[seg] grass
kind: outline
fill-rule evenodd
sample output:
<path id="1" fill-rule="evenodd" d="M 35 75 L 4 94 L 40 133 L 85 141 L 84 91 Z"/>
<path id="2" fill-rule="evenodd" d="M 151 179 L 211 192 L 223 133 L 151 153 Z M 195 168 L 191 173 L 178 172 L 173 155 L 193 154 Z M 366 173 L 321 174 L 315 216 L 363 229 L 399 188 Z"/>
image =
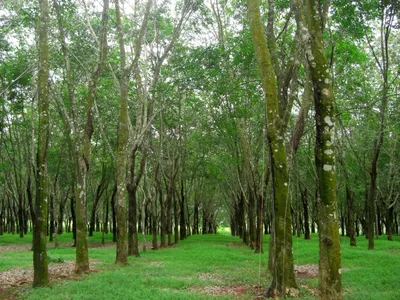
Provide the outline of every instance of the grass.
<path id="1" fill-rule="evenodd" d="M 52 288 L 33 289 L 26 286 L 18 297 L 25 299 L 196 299 L 254 299 L 253 287 L 258 284 L 266 288 L 272 279 L 266 272 L 267 254 L 257 255 L 245 246 L 241 245 L 239 238 L 223 234 L 217 235 L 192 236 L 176 245 L 163 250 L 142 252 L 140 258 L 129 257 L 129 266 L 123 267 L 115 265 L 115 247 L 89 248 L 89 258 L 101 262 L 94 266 L 102 271 L 96 272 L 77 281 L 64 281 L 53 284 Z M 342 276 L 345 295 L 345 299 L 400 299 L 400 236 L 395 236 L 393 242 L 387 241 L 385 236 L 375 241 L 375 251 L 367 251 L 367 241 L 363 236 L 357 239 L 358 247 L 350 247 L 348 238 L 342 238 Z M 293 237 L 293 245 L 295 264 L 318 264 L 318 237 L 314 234 L 311 240 L 307 241 Z M 32 251 L 20 251 L 0 252 L 0 272 L 7 269 L 20 267 L 27 268 L 32 266 Z M 75 259 L 75 249 L 65 245 L 57 249 L 50 243 L 48 253 L 53 260 L 68 261 Z M 308 290 L 317 287 L 317 279 L 299 278 L 298 282 L 301 288 L 301 298 L 306 299 L 314 299 Z M 21 239 L 17 236 L 5 235 L 0 237 L 0 247 L 12 244 L 30 244 L 31 235 Z M 243 290 L 240 294 L 205 294 L 204 291 L 217 286 L 239 288 Z M 89 238 L 89 244 L 97 244 L 101 242 L 101 234 L 95 234 L 94 238 Z M 64 234 L 59 237 L 62 243 L 71 242 L 71 235 Z M 268 250 L 268 236 L 266 236 L 264 248 Z M 107 241 L 111 243 L 111 235 L 107 235 Z"/>

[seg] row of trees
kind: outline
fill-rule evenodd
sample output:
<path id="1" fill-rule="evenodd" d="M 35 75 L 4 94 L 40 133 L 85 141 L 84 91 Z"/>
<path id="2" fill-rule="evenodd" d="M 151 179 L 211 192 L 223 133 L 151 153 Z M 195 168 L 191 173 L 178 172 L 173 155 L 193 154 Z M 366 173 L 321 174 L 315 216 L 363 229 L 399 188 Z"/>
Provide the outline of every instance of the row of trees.
<path id="1" fill-rule="evenodd" d="M 0 74 L 1 78 L 0 153 L 0 232 L 18 232 L 21 237 L 34 226 L 35 286 L 48 285 L 45 236 L 56 237 L 65 230 L 74 232 L 77 274 L 90 272 L 86 237 L 95 231 L 112 232 L 117 245 L 116 262 L 126 264 L 128 255 L 139 255 L 138 233 L 151 234 L 153 248 L 165 247 L 192 234 L 216 232 L 218 225 L 227 226 L 256 252 L 262 251 L 263 233 L 271 233 L 269 267 L 274 279 L 268 293 L 284 296 L 297 294 L 292 257 L 292 233 L 307 237 L 318 228 L 320 239 L 320 291 L 327 298 L 341 298 L 339 227 L 355 246 L 355 235 L 366 234 L 371 250 L 376 237 L 386 232 L 390 240 L 399 230 L 398 144 L 399 118 L 398 35 L 399 8 L 395 1 L 358 1 L 357 5 L 344 1 L 269 1 L 262 3 L 252 0 L 245 3 L 213 0 L 206 2 L 187 0 L 173 4 L 155 1 L 124 3 L 104 0 L 101 6 L 94 2 L 62 0 L 19 1 L 5 1 L 0 7 Z"/>

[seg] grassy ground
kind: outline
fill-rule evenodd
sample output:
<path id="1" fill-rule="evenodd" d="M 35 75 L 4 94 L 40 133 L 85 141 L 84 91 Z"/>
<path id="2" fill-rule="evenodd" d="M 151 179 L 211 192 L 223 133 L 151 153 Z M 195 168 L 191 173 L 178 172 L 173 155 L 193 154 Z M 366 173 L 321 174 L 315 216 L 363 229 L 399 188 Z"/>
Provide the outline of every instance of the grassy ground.
<path id="1" fill-rule="evenodd" d="M 121 267 L 115 265 L 115 248 L 111 244 L 111 235 L 107 235 L 108 247 L 95 247 L 89 249 L 90 260 L 100 262 L 93 266 L 101 272 L 95 272 L 79 280 L 67 280 L 55 282 L 51 288 L 31 289 L 29 283 L 18 289 L 20 293 L 18 298 L 26 299 L 254 299 L 255 295 L 269 284 L 271 279 L 266 272 L 267 254 L 257 255 L 240 243 L 240 239 L 226 235 L 193 236 L 175 246 L 163 250 L 142 252 L 140 258 L 129 258 L 129 266 Z M 395 237 L 394 242 L 389 242 L 383 237 L 376 241 L 376 251 L 367 251 L 367 242 L 363 236 L 357 239 L 358 247 L 350 247 L 348 238 L 342 238 L 342 271 L 345 299 L 400 299 L 400 237 Z M 21 239 L 17 236 L 5 235 L 0 237 L 0 271 L 21 267 L 32 268 L 32 252 L 28 250 L 31 236 Z M 316 234 L 308 242 L 294 237 L 293 242 L 295 265 L 318 264 L 318 240 Z M 50 243 L 48 253 L 53 260 L 68 261 L 75 259 L 75 249 L 70 247 L 71 236 L 67 234 L 60 235 L 61 248 L 56 249 Z M 312 289 L 317 287 L 317 278 L 299 277 L 298 281 L 301 291 L 301 298 L 313 300 Z M 1 251 L 1 247 L 8 247 L 12 244 L 27 245 L 25 250 Z M 89 239 L 89 243 L 99 246 L 102 236 L 96 235 Z M 265 240 L 265 249 L 268 249 L 268 236 Z"/>

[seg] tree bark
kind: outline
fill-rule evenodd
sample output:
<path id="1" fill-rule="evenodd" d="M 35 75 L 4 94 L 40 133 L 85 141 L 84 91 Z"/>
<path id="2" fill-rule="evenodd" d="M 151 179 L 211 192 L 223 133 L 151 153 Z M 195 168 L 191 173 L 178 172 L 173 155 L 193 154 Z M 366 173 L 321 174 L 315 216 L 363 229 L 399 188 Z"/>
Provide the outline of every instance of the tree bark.
<path id="1" fill-rule="evenodd" d="M 271 285 L 267 292 L 268 296 L 297 296 L 299 292 L 297 285 L 295 281 L 292 248 L 291 221 L 290 206 L 288 194 L 288 177 L 286 159 L 286 152 L 283 136 L 279 136 L 280 126 L 277 84 L 276 79 L 265 37 L 260 15 L 259 6 L 259 1 L 255 0 L 247 0 L 248 7 L 250 26 L 255 52 L 262 81 L 262 85 L 265 95 L 267 114 L 267 132 L 270 155 L 273 188 L 274 208 L 275 216 L 274 221 L 275 246 L 274 269 L 272 274 L 273 280 Z"/>
<path id="2" fill-rule="evenodd" d="M 49 58 L 48 35 L 49 13 L 48 0 L 39 0 L 39 27 L 38 31 L 39 39 L 39 65 L 38 88 L 38 113 L 39 117 L 38 138 L 37 166 L 36 187 L 35 222 L 33 240 L 34 238 L 33 247 L 34 251 L 33 256 L 34 272 L 33 287 L 39 287 L 49 286 L 49 281 L 46 240 L 47 220 L 49 195 L 48 192 L 49 187 L 47 170 L 48 156 L 49 130 L 49 122 L 50 118 L 48 81 L 49 77 Z"/>
<path id="3" fill-rule="evenodd" d="M 309 217 L 308 208 L 308 195 L 307 190 L 305 187 L 304 191 L 299 187 L 300 189 L 303 206 L 304 218 L 304 228 L 305 226 L 304 234 L 304 238 L 305 240 L 309 240 L 311 239 L 310 234 Z"/>
<path id="4" fill-rule="evenodd" d="M 304 33 L 309 38 L 306 47 L 306 53 L 313 83 L 316 129 L 315 160 L 317 176 L 317 198 L 318 220 L 319 244 L 319 282 L 320 298 L 325 299 L 343 299 L 340 267 L 341 259 L 337 204 L 336 195 L 336 176 L 334 152 L 334 102 L 331 76 L 328 68 L 329 64 L 325 52 L 323 41 L 324 16 L 321 12 L 326 11 L 326 7 L 321 7 L 322 4 L 315 0 L 305 0 L 304 5 L 305 10 L 304 19 L 297 17 L 297 25 L 305 29 Z M 300 8 L 303 4 L 298 2 Z"/>
<path id="5" fill-rule="evenodd" d="M 120 109 L 118 133 L 117 160 L 116 173 L 117 171 L 117 179 L 116 183 L 117 189 L 116 197 L 117 211 L 117 240 L 116 263 L 121 264 L 127 264 L 128 249 L 126 239 L 126 175 L 127 153 L 127 147 L 129 135 L 128 100 L 128 73 L 126 69 L 126 60 L 125 47 L 119 0 L 115 0 L 116 19 L 120 56 Z"/>

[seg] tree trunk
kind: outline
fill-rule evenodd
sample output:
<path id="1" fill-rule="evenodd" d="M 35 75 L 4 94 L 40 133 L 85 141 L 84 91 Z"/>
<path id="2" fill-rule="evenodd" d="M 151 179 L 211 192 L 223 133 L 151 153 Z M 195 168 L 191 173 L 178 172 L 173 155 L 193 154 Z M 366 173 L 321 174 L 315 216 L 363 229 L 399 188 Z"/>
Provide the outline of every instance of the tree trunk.
<path id="1" fill-rule="evenodd" d="M 73 242 L 72 247 L 75 247 L 76 245 L 76 217 L 75 210 L 76 212 L 75 205 L 75 198 L 73 195 L 70 199 L 70 203 L 71 215 L 73 238 Z"/>
<path id="2" fill-rule="evenodd" d="M 49 120 L 49 95 L 48 84 L 49 72 L 48 35 L 49 13 L 48 0 L 39 0 L 39 26 L 38 31 L 39 39 L 39 65 L 38 88 L 38 113 L 39 117 L 37 163 L 36 190 L 35 219 L 33 242 L 33 247 L 34 251 L 33 258 L 34 270 L 33 287 L 42 287 L 50 285 L 49 284 L 46 238 L 47 220 L 49 195 L 48 190 L 49 187 L 47 170 L 48 156 L 49 129 L 50 125 Z"/>
<path id="3" fill-rule="evenodd" d="M 179 240 L 179 202 L 176 193 L 174 193 L 173 201 L 174 203 L 174 243 L 177 244 Z"/>
<path id="4" fill-rule="evenodd" d="M 160 246 L 161 248 L 165 248 L 167 246 L 166 239 L 166 219 L 165 206 L 165 202 L 163 198 L 163 193 L 160 182 L 159 184 L 158 182 L 158 191 L 160 207 L 160 238 L 161 242 Z"/>
<path id="5" fill-rule="evenodd" d="M 128 225 L 129 229 L 128 242 L 128 255 L 130 256 L 134 256 L 138 257 L 140 256 L 139 251 L 138 239 L 137 220 L 137 206 L 136 191 L 136 187 L 133 185 L 129 185 L 128 187 L 129 203 L 129 220 Z"/>
<path id="6" fill-rule="evenodd" d="M 255 0 L 247 0 L 248 7 L 250 26 L 255 52 L 262 81 L 262 85 L 265 95 L 268 122 L 267 131 L 270 154 L 272 177 L 275 215 L 274 220 L 274 232 L 275 236 L 274 243 L 275 252 L 273 268 L 274 267 L 272 284 L 267 292 L 267 296 L 297 296 L 299 293 L 297 285 L 295 281 L 292 249 L 291 220 L 291 215 L 288 209 L 290 207 L 288 193 L 288 177 L 286 161 L 286 151 L 284 143 L 284 138 L 279 136 L 279 131 L 280 127 L 277 83 L 265 37 L 259 9 L 259 1 Z"/>
<path id="7" fill-rule="evenodd" d="M 117 240 L 116 263 L 121 264 L 127 264 L 128 249 L 126 239 L 126 175 L 127 153 L 127 147 L 129 135 L 128 98 L 128 72 L 126 69 L 126 64 L 125 45 L 119 4 L 119 0 L 115 0 L 116 19 L 120 56 L 120 104 L 119 125 L 118 129 L 117 164 L 116 168 L 117 176 L 116 186 L 117 186 L 116 200 L 117 206 Z"/>
<path id="8" fill-rule="evenodd" d="M 350 246 L 356 246 L 355 229 L 354 219 L 353 204 L 352 192 L 347 184 L 346 185 L 346 197 L 347 201 L 348 219 L 348 232 L 350 239 Z"/>
<path id="9" fill-rule="evenodd" d="M 304 191 L 302 191 L 301 187 L 299 187 L 300 189 L 303 206 L 304 218 L 304 228 L 305 226 L 304 234 L 304 238 L 305 240 L 309 240 L 311 239 L 310 234 L 309 217 L 308 208 L 308 195 L 307 188 L 304 188 Z"/>
<path id="10" fill-rule="evenodd" d="M 394 240 L 393 239 L 393 219 L 394 209 L 394 205 L 390 205 L 390 206 L 387 212 L 387 229 L 386 227 L 387 234 L 387 239 L 390 241 Z"/>
<path id="11" fill-rule="evenodd" d="M 88 84 L 88 90 L 86 108 L 86 120 L 85 127 L 83 131 L 83 135 L 79 141 L 78 152 L 76 162 L 77 172 L 76 176 L 77 180 L 76 195 L 76 217 L 77 223 L 76 246 L 76 261 L 75 272 L 78 274 L 89 273 L 89 265 L 87 241 L 87 219 L 86 206 L 87 202 L 86 183 L 90 162 L 91 141 L 94 130 L 93 121 L 93 110 L 97 87 L 98 80 L 104 68 L 108 49 L 107 44 L 107 35 L 109 11 L 109 0 L 103 0 L 103 8 L 101 24 L 100 50 L 98 58 L 98 62 L 90 77 Z"/>
<path id="12" fill-rule="evenodd" d="M 117 242 L 117 218 L 116 205 L 116 201 L 117 185 L 115 185 L 113 191 L 111 200 L 112 218 L 112 228 L 113 238 L 113 242 Z"/>
<path id="13" fill-rule="evenodd" d="M 343 299 L 340 267 L 341 259 L 337 204 L 336 195 L 336 177 L 334 151 L 334 106 L 331 76 L 328 68 L 329 64 L 325 52 L 323 41 L 323 25 L 325 16 L 321 13 L 327 10 L 327 3 L 322 4 L 315 0 L 305 0 L 305 16 L 296 19 L 299 27 L 306 29 L 308 43 L 306 51 L 309 64 L 313 83 L 316 129 L 315 160 L 317 179 L 317 198 L 319 245 L 319 282 L 320 298 L 325 299 Z M 302 9 L 302 3 L 298 3 L 298 9 Z"/>
<path id="14" fill-rule="evenodd" d="M 193 234 L 199 234 L 199 206 L 195 199 L 194 211 L 193 220 Z"/>
<path id="15" fill-rule="evenodd" d="M 181 192 L 180 211 L 180 240 L 182 240 L 186 239 L 186 235 L 185 210 L 185 200 L 184 187 L 184 183 L 182 178 L 181 183 Z"/>
<path id="16" fill-rule="evenodd" d="M 166 224 L 167 230 L 168 246 L 171 246 L 172 244 L 172 215 L 171 211 L 172 207 L 172 200 L 174 191 L 173 182 L 170 182 L 168 185 L 167 191 L 166 202 Z M 170 180 L 173 181 L 173 179 Z"/>
<path id="17" fill-rule="evenodd" d="M 54 209 L 54 195 L 52 195 L 50 196 L 50 200 L 49 221 L 49 241 L 52 242 L 53 240 L 53 235 L 55 232 L 55 226 Z"/>

